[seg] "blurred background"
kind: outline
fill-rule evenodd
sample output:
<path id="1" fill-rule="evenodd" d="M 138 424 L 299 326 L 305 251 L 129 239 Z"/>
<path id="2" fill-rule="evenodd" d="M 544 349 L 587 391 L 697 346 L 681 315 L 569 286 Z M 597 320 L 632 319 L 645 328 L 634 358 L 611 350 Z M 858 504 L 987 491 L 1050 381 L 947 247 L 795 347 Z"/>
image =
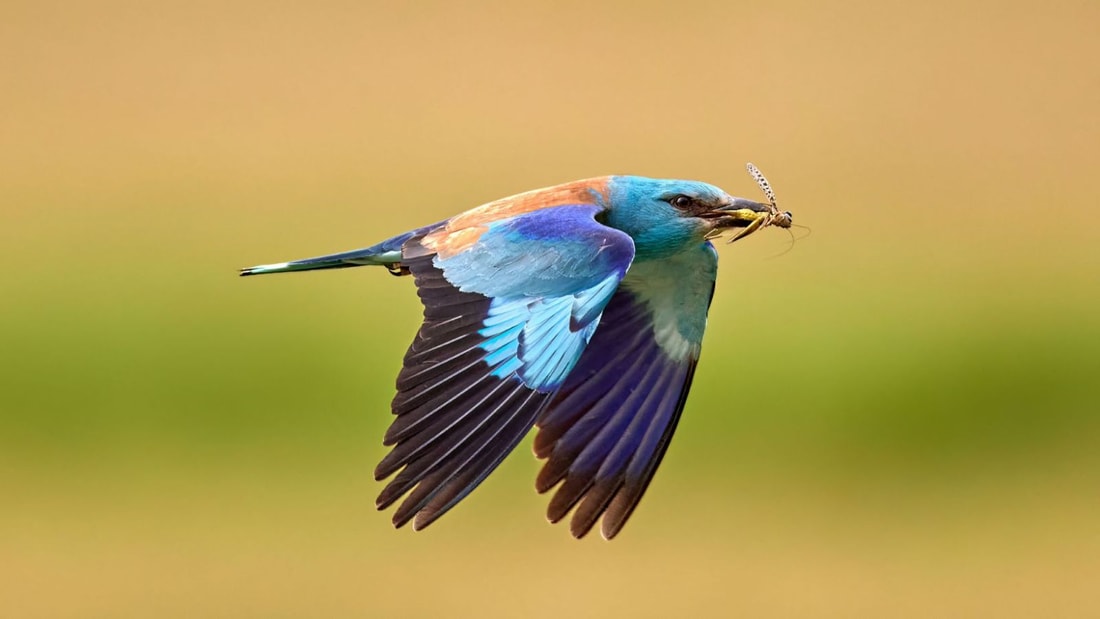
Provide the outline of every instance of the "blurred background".
<path id="1" fill-rule="evenodd" d="M 0 247 L 0 617 L 703 617 L 1100 617 L 1100 210 L 1100 4 L 1092 2 L 701 2 L 415 3 L 6 2 L 0 10 Z M 549 526 L 532 484 L 538 465 L 525 444 L 470 499 L 426 532 L 396 531 L 372 505 L 393 380 L 421 316 L 411 281 L 368 269 L 239 280 L 236 268 L 360 247 L 506 194 L 611 172 L 700 179 L 750 198 L 761 197 L 743 165 L 755 161 L 810 236 L 796 242 L 776 228 L 721 249 L 722 269 L 696 385 L 673 445 L 645 500 L 620 539 L 573 541 L 564 526 Z"/>

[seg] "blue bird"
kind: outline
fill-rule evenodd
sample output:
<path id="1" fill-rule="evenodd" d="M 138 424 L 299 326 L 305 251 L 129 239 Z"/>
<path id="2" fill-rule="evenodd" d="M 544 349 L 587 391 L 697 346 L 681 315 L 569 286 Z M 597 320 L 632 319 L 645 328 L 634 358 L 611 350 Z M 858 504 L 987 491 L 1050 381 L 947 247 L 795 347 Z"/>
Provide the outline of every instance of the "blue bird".
<path id="1" fill-rule="evenodd" d="M 764 180 L 770 205 L 735 197 L 705 182 L 613 176 L 571 182 L 490 202 L 444 221 L 407 232 L 366 249 L 244 269 L 247 275 L 378 265 L 397 275 L 412 275 L 424 308 L 424 320 L 404 359 L 391 409 L 395 417 L 383 440 L 391 449 L 375 469 L 376 480 L 392 477 L 376 501 L 380 510 L 405 497 L 393 516 L 394 526 L 427 527 L 475 489 L 536 425 L 534 453 L 545 462 L 535 482 L 539 494 L 558 488 L 549 502 L 548 519 L 556 523 L 572 511 L 571 534 L 580 539 L 602 518 L 601 532 L 608 540 L 618 534 L 642 497 L 664 455 L 685 404 L 697 362 L 715 282 L 718 256 L 710 240 L 733 228 L 744 234 L 768 225 L 790 227 L 791 213 L 779 212 Z"/>

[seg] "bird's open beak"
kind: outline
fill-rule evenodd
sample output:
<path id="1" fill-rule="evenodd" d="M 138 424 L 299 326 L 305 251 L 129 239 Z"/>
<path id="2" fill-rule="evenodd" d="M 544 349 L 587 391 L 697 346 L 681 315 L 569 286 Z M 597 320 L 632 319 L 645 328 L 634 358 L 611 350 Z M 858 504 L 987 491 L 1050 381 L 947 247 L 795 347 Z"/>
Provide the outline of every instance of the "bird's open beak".
<path id="1" fill-rule="evenodd" d="M 718 208 L 713 211 L 716 229 L 733 228 L 745 228 L 764 218 L 774 210 L 772 206 L 737 197 L 731 197 L 730 202 Z"/>
<path id="2" fill-rule="evenodd" d="M 727 242 L 732 242 L 745 237 L 762 228 L 773 225 L 785 228 L 789 228 L 791 224 L 791 213 L 779 211 L 774 204 L 764 204 L 741 198 L 731 197 L 728 203 L 713 210 L 708 216 L 712 223 L 712 227 L 707 235 L 708 239 L 717 238 L 726 230 L 733 228 L 741 229 Z"/>

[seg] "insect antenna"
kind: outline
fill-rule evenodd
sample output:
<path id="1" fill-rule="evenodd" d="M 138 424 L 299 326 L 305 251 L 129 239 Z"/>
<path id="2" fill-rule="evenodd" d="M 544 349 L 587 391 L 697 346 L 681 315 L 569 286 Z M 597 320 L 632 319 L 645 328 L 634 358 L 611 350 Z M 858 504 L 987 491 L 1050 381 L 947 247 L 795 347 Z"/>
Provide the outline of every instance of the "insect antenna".
<path id="1" fill-rule="evenodd" d="M 795 227 L 800 229 L 805 230 L 805 234 L 797 237 L 797 240 L 802 240 L 812 235 L 812 229 L 809 227 L 804 225 L 794 224 L 792 222 L 791 227 Z"/>

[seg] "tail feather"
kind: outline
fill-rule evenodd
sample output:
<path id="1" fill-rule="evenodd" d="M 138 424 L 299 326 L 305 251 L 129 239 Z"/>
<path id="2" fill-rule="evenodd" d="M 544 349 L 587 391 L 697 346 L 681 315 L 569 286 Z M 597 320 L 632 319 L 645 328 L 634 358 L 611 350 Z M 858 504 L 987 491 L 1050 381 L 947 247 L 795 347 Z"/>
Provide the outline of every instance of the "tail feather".
<path id="1" fill-rule="evenodd" d="M 292 261 L 259 265 L 242 269 L 239 275 L 244 276 L 302 271 L 343 268 L 370 265 L 384 266 L 396 273 L 403 275 L 404 271 L 400 264 L 402 257 L 402 247 L 409 239 L 426 233 L 445 223 L 441 222 L 393 237 L 371 247 L 334 254 Z"/>
<path id="2" fill-rule="evenodd" d="M 380 252 L 374 247 L 364 249 L 293 261 L 260 265 L 241 269 L 240 275 L 245 276 L 275 273 L 341 268 L 369 265 L 380 265 L 390 267 L 400 262 L 401 258 L 400 250 L 385 252 Z"/>

